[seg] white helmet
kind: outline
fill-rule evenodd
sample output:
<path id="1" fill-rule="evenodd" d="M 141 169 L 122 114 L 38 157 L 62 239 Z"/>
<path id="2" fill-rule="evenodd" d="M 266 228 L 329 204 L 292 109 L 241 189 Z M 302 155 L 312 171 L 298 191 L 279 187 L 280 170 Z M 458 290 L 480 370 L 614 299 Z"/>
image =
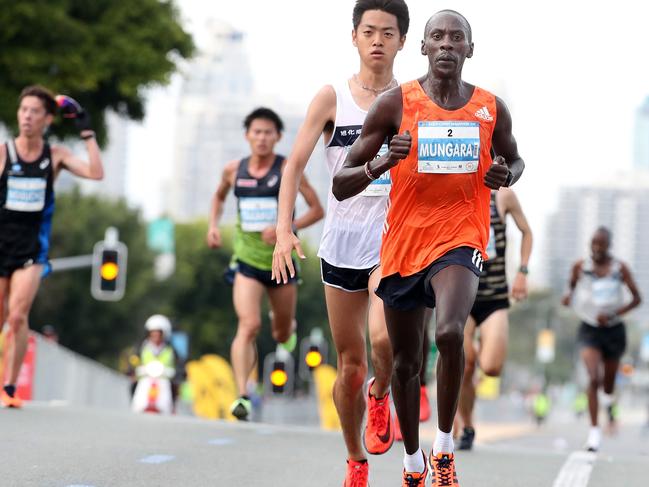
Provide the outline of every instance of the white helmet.
<path id="1" fill-rule="evenodd" d="M 172 326 L 170 320 L 165 316 L 160 314 L 156 314 L 149 317 L 145 324 L 145 328 L 148 332 L 158 330 L 162 332 L 165 339 L 170 339 L 172 332 Z"/>

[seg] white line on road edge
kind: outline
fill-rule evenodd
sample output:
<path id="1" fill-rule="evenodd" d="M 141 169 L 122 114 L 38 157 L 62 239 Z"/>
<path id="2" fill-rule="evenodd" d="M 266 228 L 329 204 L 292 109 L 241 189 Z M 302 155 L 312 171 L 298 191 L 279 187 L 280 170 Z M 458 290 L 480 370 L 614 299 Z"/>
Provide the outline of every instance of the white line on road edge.
<path id="1" fill-rule="evenodd" d="M 574 451 L 568 458 L 562 467 L 558 475 L 553 484 L 553 487 L 586 487 L 588 483 L 593 467 L 597 457 L 596 453 L 583 451 Z"/>
<path id="2" fill-rule="evenodd" d="M 159 464 L 163 463 L 168 462 L 174 459 L 175 457 L 171 455 L 150 455 L 139 460 L 140 463 L 153 464 Z"/>
<path id="3" fill-rule="evenodd" d="M 225 437 L 223 438 L 218 438 L 212 439 L 208 441 L 208 444 L 218 446 L 224 446 L 229 445 L 234 443 L 234 439 Z"/>

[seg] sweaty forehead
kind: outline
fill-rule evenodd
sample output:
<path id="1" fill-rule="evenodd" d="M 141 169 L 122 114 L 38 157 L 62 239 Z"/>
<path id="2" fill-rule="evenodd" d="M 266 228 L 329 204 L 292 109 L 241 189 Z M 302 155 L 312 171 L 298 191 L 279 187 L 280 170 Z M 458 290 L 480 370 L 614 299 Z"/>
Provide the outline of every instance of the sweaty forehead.
<path id="1" fill-rule="evenodd" d="M 432 30 L 460 30 L 465 32 L 470 37 L 471 29 L 466 20 L 461 16 L 453 12 L 440 12 L 434 15 L 427 21 L 424 34 L 426 38 Z"/>

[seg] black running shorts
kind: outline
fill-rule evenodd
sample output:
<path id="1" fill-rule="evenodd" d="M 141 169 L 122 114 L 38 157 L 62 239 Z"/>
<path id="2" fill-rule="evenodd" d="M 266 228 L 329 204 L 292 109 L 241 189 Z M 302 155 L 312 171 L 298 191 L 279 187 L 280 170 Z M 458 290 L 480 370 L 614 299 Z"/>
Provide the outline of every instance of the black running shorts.
<path id="1" fill-rule="evenodd" d="M 578 341 L 582 347 L 591 347 L 600 350 L 605 360 L 619 360 L 625 352 L 627 342 L 625 325 L 622 323 L 609 327 L 592 326 L 582 321 L 578 333 Z"/>
<path id="2" fill-rule="evenodd" d="M 504 299 L 484 300 L 480 301 L 476 300 L 470 313 L 470 315 L 475 321 L 478 327 L 496 311 L 503 309 L 508 309 L 510 306 L 509 299 Z"/>
<path id="3" fill-rule="evenodd" d="M 364 269 L 354 269 L 337 267 L 321 259 L 321 277 L 323 284 L 349 292 L 359 292 L 368 290 L 369 280 L 371 273 L 378 268 L 378 265 Z"/>
<path id="4" fill-rule="evenodd" d="M 408 311 L 423 305 L 431 308 L 435 308 L 435 296 L 430 281 L 436 274 L 447 267 L 454 265 L 464 266 L 473 272 L 479 277 L 482 270 L 482 257 L 478 250 L 468 247 L 459 247 L 448 252 L 420 271 L 409 276 L 403 277 L 397 273 L 382 278 L 375 292 L 384 302 L 388 306 L 397 310 Z"/>
<path id="5" fill-rule="evenodd" d="M 271 288 L 283 286 L 283 282 L 278 284 L 276 280 L 272 279 L 272 271 L 263 270 L 248 264 L 239 260 L 237 260 L 236 272 L 242 274 L 242 275 L 256 280 L 266 287 L 270 287 Z M 294 266 L 296 270 L 296 275 L 292 279 L 289 275 L 287 284 L 296 284 L 298 280 L 298 269 L 294 261 Z"/>

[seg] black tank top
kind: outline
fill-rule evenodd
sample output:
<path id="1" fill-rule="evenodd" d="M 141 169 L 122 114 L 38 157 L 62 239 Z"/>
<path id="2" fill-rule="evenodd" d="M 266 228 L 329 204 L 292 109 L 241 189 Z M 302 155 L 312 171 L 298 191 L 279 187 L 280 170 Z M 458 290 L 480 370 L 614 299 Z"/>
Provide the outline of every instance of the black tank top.
<path id="1" fill-rule="evenodd" d="M 280 186 L 282 165 L 285 158 L 278 154 L 269 170 L 262 178 L 256 178 L 250 175 L 249 170 L 250 157 L 242 159 L 237 172 L 235 183 L 234 194 L 238 199 L 237 203 L 241 227 L 243 231 L 259 231 L 269 225 L 276 223 L 277 211 L 277 203 Z"/>
<path id="2" fill-rule="evenodd" d="M 478 291 L 476 297 L 476 301 L 487 301 L 504 299 L 508 299 L 509 294 L 506 276 L 506 269 L 505 260 L 507 240 L 506 237 L 506 222 L 500 215 L 497 208 L 496 199 L 497 192 L 492 191 L 491 196 L 490 213 L 491 217 L 490 232 L 490 241 L 487 248 L 489 258 L 484 264 L 483 271 L 480 278 Z"/>
<path id="3" fill-rule="evenodd" d="M 47 246 L 45 239 L 49 239 L 49 226 L 54 209 L 53 173 L 53 165 L 50 145 L 45 143 L 41 154 L 35 161 L 25 162 L 18 156 L 14 142 L 10 141 L 6 144 L 7 154 L 5 165 L 0 178 L 0 252 L 12 255 L 27 255 L 38 254 L 43 246 Z"/>

